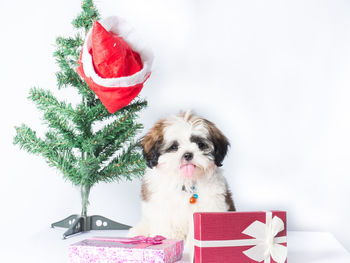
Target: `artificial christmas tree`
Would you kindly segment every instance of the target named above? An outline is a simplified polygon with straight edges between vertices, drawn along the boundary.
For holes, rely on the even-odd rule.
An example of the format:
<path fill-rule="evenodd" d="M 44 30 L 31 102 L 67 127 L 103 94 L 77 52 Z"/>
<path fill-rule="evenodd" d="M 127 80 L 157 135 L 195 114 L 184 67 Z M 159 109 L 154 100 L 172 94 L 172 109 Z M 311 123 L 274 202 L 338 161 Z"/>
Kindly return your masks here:
<path fill-rule="evenodd" d="M 144 127 L 136 121 L 139 111 L 147 106 L 147 101 L 135 97 L 141 89 L 130 98 L 134 100 L 130 104 L 131 100 L 118 105 L 118 109 L 113 108 L 113 115 L 109 112 L 90 87 L 86 81 L 79 76 L 84 70 L 81 63 L 77 64 L 84 43 L 83 38 L 87 35 L 95 20 L 99 19 L 99 14 L 94 5 L 92 0 L 83 0 L 82 5 L 82 12 L 73 22 L 74 27 L 78 29 L 78 33 L 75 37 L 69 38 L 58 37 L 56 41 L 57 49 L 54 55 L 61 71 L 57 73 L 57 84 L 59 89 L 65 87 L 73 87 L 77 89 L 82 98 L 81 104 L 74 106 L 70 103 L 58 101 L 51 92 L 36 88 L 31 88 L 29 97 L 44 114 L 43 118 L 49 127 L 44 138 L 39 138 L 33 130 L 24 124 L 16 128 L 17 133 L 14 139 L 14 143 L 31 153 L 41 155 L 45 158 L 49 165 L 58 168 L 66 179 L 70 180 L 73 184 L 80 187 L 82 202 L 82 210 L 80 215 L 72 215 L 63 220 L 51 225 L 54 226 L 70 228 L 64 233 L 64 238 L 70 235 L 94 229 L 128 229 L 129 226 L 118 223 L 101 216 L 87 216 L 90 189 L 98 182 L 110 182 L 122 179 L 132 180 L 133 177 L 142 175 L 146 166 L 134 136 Z M 94 131 L 93 127 L 98 123 L 102 124 L 108 122 L 102 129 Z M 150 76 L 150 62 L 148 62 L 148 68 L 144 81 Z M 145 64 L 141 57 L 138 62 L 140 67 Z M 138 73 L 133 72 L 125 73 L 134 75 Z M 118 97 L 112 97 L 117 103 Z"/>

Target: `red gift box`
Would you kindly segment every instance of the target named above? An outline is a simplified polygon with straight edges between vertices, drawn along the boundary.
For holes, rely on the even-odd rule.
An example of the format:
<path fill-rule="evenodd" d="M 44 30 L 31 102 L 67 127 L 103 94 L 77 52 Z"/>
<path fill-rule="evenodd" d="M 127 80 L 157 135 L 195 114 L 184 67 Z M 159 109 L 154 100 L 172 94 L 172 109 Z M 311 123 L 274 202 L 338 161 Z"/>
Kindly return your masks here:
<path fill-rule="evenodd" d="M 258 262 L 271 263 L 287 263 L 286 212 L 282 211 L 269 211 L 267 212 L 224 212 L 218 213 L 214 212 L 194 213 L 194 237 L 195 263 L 231 262 L 248 263 Z"/>

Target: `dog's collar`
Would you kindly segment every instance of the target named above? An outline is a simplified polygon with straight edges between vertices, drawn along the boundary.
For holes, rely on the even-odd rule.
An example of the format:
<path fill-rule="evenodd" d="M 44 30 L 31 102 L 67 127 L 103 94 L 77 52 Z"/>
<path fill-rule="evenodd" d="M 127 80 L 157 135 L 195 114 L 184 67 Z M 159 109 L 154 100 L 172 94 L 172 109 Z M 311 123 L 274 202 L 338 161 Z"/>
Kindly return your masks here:
<path fill-rule="evenodd" d="M 182 185 L 182 191 L 188 192 L 189 193 L 193 193 L 196 188 L 196 183 L 192 185 L 188 191 L 187 187 L 184 185 Z"/>

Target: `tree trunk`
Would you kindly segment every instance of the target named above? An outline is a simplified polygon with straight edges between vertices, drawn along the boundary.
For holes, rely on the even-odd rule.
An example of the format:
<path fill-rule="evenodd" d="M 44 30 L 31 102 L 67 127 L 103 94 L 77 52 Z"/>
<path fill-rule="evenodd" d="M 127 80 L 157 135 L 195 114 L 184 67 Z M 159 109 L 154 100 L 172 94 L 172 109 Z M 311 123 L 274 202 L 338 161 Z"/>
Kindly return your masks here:
<path fill-rule="evenodd" d="M 87 207 L 89 204 L 89 197 L 90 189 L 91 187 L 87 185 L 81 185 L 81 193 L 82 205 L 82 209 L 81 216 L 87 217 Z"/>

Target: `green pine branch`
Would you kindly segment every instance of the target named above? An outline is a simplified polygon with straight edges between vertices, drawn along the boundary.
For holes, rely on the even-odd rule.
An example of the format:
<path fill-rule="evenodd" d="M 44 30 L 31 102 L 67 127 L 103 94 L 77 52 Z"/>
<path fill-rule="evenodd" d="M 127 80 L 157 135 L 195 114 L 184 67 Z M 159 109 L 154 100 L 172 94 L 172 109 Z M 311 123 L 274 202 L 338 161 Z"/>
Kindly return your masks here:
<path fill-rule="evenodd" d="M 103 104 L 99 101 L 98 102 L 95 106 L 91 107 L 83 105 L 81 109 L 85 112 L 89 112 L 89 116 L 93 116 L 93 122 L 98 121 L 102 121 L 110 118 L 113 117 L 119 118 L 121 116 L 125 116 L 130 113 L 134 113 L 140 111 L 145 108 L 147 107 L 147 101 L 143 99 L 136 97 L 130 104 L 119 110 L 113 114 L 110 114 Z"/>
<path fill-rule="evenodd" d="M 139 127 L 142 128 L 141 124 L 134 124 L 135 116 L 136 115 L 128 114 L 126 116 L 120 117 L 111 123 L 107 125 L 102 129 L 98 131 L 94 134 L 94 138 L 104 147 L 106 147 L 113 141 L 117 138 L 120 137 L 124 137 L 129 134 L 134 130 L 134 128 L 138 129 Z"/>
<path fill-rule="evenodd" d="M 63 138 L 61 134 L 56 131 L 52 130 L 46 132 L 45 137 L 46 137 L 45 141 L 55 150 L 61 151 L 61 152 L 65 151 L 69 151 L 71 154 L 74 147 L 74 145 L 72 145 Z M 74 162 L 78 161 L 77 160 L 73 155 Z"/>
<path fill-rule="evenodd" d="M 56 44 L 57 50 L 54 54 L 54 56 L 59 55 L 62 57 L 72 57 L 76 60 L 72 61 L 71 66 L 75 65 L 77 60 L 79 59 L 80 54 L 84 41 L 80 34 L 76 34 L 76 36 L 74 37 L 57 37 L 56 40 Z"/>
<path fill-rule="evenodd" d="M 128 129 L 124 129 L 119 132 L 117 137 L 115 137 L 115 140 L 110 140 L 104 147 L 100 148 L 98 148 L 94 155 L 98 157 L 96 158 L 102 163 L 108 160 L 116 151 L 115 149 L 119 149 L 121 148 L 123 144 L 125 144 L 133 142 L 133 139 L 137 132 L 143 128 L 143 124 L 137 124 Z"/>
<path fill-rule="evenodd" d="M 63 139 L 70 143 L 70 144 L 74 145 L 75 148 L 81 148 L 81 142 L 82 138 L 77 134 L 76 135 L 75 129 L 67 117 L 58 113 L 57 112 L 48 110 L 44 114 L 44 119 L 49 128 L 53 129 L 62 134 Z"/>
<path fill-rule="evenodd" d="M 94 4 L 92 0 L 83 0 L 81 7 L 82 7 L 82 12 L 74 19 L 72 23 L 75 28 L 80 29 L 84 29 L 86 33 L 92 26 L 94 20 L 98 20 L 100 17 L 99 13 Z"/>
<path fill-rule="evenodd" d="M 37 105 L 38 109 L 44 112 L 44 119 L 47 123 L 49 127 L 56 130 L 62 134 L 64 139 L 76 147 L 79 147 L 79 140 L 76 134 L 74 126 L 71 124 L 75 114 L 75 112 L 71 105 L 64 102 L 60 102 L 54 97 L 50 91 L 35 88 L 31 88 L 28 98 L 30 99 Z"/>
<path fill-rule="evenodd" d="M 40 155 L 46 160 L 49 166 L 58 168 L 64 175 L 68 179 L 72 180 L 72 178 L 77 177 L 78 171 L 75 166 L 77 161 L 74 155 L 68 150 L 64 151 L 60 151 L 57 147 L 55 148 L 53 144 L 48 143 L 41 139 L 37 137 L 36 132 L 24 124 L 20 127 L 15 127 L 17 133 L 14 139 L 14 144 L 18 144 L 22 150 L 23 148 L 28 152 L 33 154 Z"/>
<path fill-rule="evenodd" d="M 83 185 L 93 186 L 94 184 L 98 182 L 97 178 L 97 174 L 100 169 L 100 164 L 97 159 L 93 156 L 87 154 L 86 158 L 80 160 L 79 165 L 79 171 L 81 175 L 80 178 L 80 184 Z"/>
<path fill-rule="evenodd" d="M 80 77 L 76 71 L 77 64 L 83 43 L 84 43 L 79 34 L 74 38 L 67 38 L 59 37 L 56 39 L 56 43 L 57 49 L 54 53 L 54 57 L 56 58 L 56 62 L 61 70 L 61 71 L 56 73 L 57 84 L 59 89 L 69 87 L 74 87 L 78 89 L 79 94 L 80 94 L 89 101 L 93 101 L 97 98 L 93 92 Z"/>
<path fill-rule="evenodd" d="M 96 121 L 101 121 L 109 118 L 114 117 L 118 114 L 119 114 L 119 110 L 118 112 L 114 114 L 110 114 L 106 108 L 101 102 L 100 100 L 97 100 L 95 104 L 94 102 L 94 105 L 90 105 L 82 104 L 79 105 L 79 108 L 83 113 L 84 111 L 89 118 L 89 122 L 92 123 Z"/>
<path fill-rule="evenodd" d="M 138 177 L 143 175 L 146 165 L 144 160 L 141 154 L 137 151 L 138 145 L 133 143 L 126 151 L 124 150 L 121 155 L 111 160 L 108 165 L 101 170 L 98 174 L 101 180 L 106 182 L 117 181 L 121 179 L 122 177 L 132 181 L 132 177 Z"/>
<path fill-rule="evenodd" d="M 45 90 L 36 88 L 35 87 L 31 89 L 30 90 L 28 98 L 34 102 L 41 111 L 51 111 L 59 114 L 66 117 L 66 118 L 71 120 L 75 117 L 75 112 L 71 104 L 67 104 L 66 102 L 61 102 L 57 100 L 49 90 Z"/>

